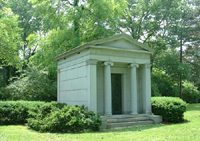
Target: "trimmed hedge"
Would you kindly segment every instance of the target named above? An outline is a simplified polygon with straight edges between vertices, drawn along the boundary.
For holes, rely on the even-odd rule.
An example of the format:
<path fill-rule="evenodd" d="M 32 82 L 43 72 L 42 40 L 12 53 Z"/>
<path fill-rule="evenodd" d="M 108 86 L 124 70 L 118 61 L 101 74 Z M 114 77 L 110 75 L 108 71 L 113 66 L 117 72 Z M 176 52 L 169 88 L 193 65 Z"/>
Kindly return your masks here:
<path fill-rule="evenodd" d="M 27 123 L 27 119 L 29 114 L 28 115 L 28 110 L 35 106 L 44 104 L 46 102 L 35 102 L 19 101 L 0 101 L 0 125 L 8 125 L 23 124 Z"/>
<path fill-rule="evenodd" d="M 181 122 L 185 119 L 183 119 L 184 115 L 183 115 L 186 110 L 186 106 L 187 106 L 186 102 L 185 102 L 179 98 L 173 97 L 152 97 L 152 112 L 157 115 L 161 115 L 163 117 L 163 121 L 175 123 L 180 122 Z"/>
<path fill-rule="evenodd" d="M 102 121 L 101 120 L 100 115 L 96 115 L 92 112 L 86 112 L 87 109 L 83 106 L 82 107 L 76 106 L 69 106 L 63 103 L 55 102 L 47 102 L 27 101 L 0 101 L 0 125 L 5 125 L 26 124 L 26 122 L 28 126 L 33 129 L 42 132 L 78 132 L 88 130 L 96 131 L 99 130 Z"/>

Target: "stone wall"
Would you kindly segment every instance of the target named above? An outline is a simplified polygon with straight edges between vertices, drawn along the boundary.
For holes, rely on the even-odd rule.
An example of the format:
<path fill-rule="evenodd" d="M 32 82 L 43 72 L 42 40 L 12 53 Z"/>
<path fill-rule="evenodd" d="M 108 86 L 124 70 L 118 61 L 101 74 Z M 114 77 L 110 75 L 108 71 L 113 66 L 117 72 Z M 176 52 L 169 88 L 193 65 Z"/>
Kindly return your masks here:
<path fill-rule="evenodd" d="M 61 102 L 67 103 L 69 105 L 79 105 L 79 106 L 83 105 L 88 106 L 87 83 L 87 69 L 86 60 L 88 59 L 87 54 L 87 52 L 82 52 L 81 55 L 78 54 L 61 61 L 58 64 L 58 72 L 59 70 L 58 77 L 58 101 Z"/>

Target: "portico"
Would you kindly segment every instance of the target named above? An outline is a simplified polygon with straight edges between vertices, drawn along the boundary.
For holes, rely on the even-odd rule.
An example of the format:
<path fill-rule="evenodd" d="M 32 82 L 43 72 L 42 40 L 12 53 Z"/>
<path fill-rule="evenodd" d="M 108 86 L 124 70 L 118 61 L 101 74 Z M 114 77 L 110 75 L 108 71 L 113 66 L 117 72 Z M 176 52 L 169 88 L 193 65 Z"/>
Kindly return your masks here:
<path fill-rule="evenodd" d="M 141 114 L 150 115 L 151 113 L 151 92 L 150 55 L 154 50 L 135 40 L 131 36 L 124 34 L 111 36 L 111 37 L 90 42 L 71 50 L 56 57 L 58 61 L 58 101 L 67 103 L 69 105 L 85 105 L 89 111 L 99 112 L 102 116 L 123 115 L 131 115 L 136 116 Z"/>

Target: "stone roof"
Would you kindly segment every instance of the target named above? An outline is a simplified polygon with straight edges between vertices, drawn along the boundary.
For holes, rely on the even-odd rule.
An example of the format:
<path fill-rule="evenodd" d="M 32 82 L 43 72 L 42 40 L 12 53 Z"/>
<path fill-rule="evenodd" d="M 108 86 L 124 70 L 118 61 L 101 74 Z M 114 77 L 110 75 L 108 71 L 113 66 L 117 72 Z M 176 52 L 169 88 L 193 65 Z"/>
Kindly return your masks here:
<path fill-rule="evenodd" d="M 91 41 L 79 46 L 69 50 L 70 51 L 65 52 L 61 54 L 56 57 L 55 56 L 55 60 L 57 60 L 57 61 L 61 59 L 65 58 L 70 55 L 80 51 L 84 49 L 91 48 L 102 48 L 106 49 L 104 48 L 113 49 L 118 49 L 119 51 L 119 48 L 114 47 L 104 46 L 104 44 L 111 42 L 120 40 L 124 40 L 129 42 L 134 46 L 143 50 L 144 51 L 136 51 L 136 52 L 153 53 L 154 51 L 155 50 L 142 43 L 132 38 L 132 36 L 125 34 L 118 34 L 116 35 L 110 36 L 110 37 L 97 40 Z M 130 51 L 135 49 L 133 49 L 129 48 Z"/>

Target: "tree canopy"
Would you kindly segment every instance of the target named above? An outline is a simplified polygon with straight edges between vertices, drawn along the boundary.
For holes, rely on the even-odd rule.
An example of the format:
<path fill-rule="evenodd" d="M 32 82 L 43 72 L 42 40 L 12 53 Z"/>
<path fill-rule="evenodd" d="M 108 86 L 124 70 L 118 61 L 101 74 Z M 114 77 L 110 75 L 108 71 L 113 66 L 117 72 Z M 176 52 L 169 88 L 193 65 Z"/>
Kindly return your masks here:
<path fill-rule="evenodd" d="M 21 43 L 21 30 L 18 25 L 19 21 L 18 20 L 18 16 L 14 14 L 13 13 L 11 9 L 3 7 L 1 7 L 0 10 L 0 48 L 0 65 L 5 64 L 5 63 L 9 65 L 18 66 L 19 68 L 20 64 L 20 58 L 18 50 L 18 47 Z"/>
<path fill-rule="evenodd" d="M 166 76 L 170 82 L 177 86 L 181 84 L 180 79 L 192 81 L 200 89 L 199 59 L 200 55 L 199 41 L 200 37 L 200 20 L 199 16 L 200 12 L 199 0 L 124 0 L 20 0 L 0 0 L 0 59 L 1 65 L 15 67 L 11 69 L 15 72 L 17 71 L 16 67 L 22 66 L 23 71 L 30 64 L 41 70 L 47 70 L 49 79 L 56 81 L 56 68 L 57 62 L 54 61 L 55 56 L 77 46 L 93 40 L 104 38 L 119 33 L 125 33 L 129 34 L 135 39 L 150 46 L 156 50 L 151 57 L 152 69 L 158 70 L 157 72 L 165 72 Z M 7 76 L 7 79 L 13 77 L 18 73 Z M 0 71 L 0 76 L 4 74 Z"/>

